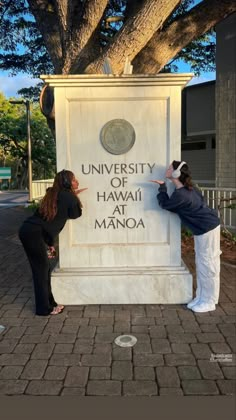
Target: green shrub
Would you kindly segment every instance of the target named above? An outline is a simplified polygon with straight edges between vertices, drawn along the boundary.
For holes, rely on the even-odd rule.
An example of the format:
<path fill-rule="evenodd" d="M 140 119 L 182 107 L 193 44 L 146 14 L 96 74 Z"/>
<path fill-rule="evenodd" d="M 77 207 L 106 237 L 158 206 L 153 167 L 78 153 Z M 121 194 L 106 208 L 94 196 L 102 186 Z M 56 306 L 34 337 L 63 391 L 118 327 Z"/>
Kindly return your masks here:
<path fill-rule="evenodd" d="M 28 209 L 26 210 L 35 211 L 39 208 L 40 202 L 35 200 L 33 200 L 26 208 Z"/>
<path fill-rule="evenodd" d="M 193 236 L 192 232 L 187 228 L 183 227 L 185 228 L 182 228 L 181 232 L 181 236 L 182 238 L 191 237 Z"/>

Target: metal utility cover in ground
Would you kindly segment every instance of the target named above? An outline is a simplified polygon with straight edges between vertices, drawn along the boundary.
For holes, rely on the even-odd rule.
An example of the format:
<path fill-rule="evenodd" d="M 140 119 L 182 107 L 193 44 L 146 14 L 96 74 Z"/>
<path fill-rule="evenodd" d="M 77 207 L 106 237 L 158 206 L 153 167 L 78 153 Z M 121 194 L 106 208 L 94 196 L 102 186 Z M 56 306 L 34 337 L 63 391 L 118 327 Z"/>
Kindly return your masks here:
<path fill-rule="evenodd" d="M 135 336 L 131 335 L 123 335 L 119 336 L 114 340 L 115 344 L 121 347 L 133 347 L 137 342 L 137 338 Z"/>

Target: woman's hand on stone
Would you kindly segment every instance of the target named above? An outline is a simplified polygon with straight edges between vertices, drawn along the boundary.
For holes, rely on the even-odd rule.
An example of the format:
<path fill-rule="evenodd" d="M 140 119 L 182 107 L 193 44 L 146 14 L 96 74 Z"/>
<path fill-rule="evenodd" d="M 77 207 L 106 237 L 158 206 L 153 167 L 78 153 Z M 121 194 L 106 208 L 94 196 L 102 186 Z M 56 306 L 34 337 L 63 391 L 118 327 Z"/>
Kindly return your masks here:
<path fill-rule="evenodd" d="M 84 188 L 80 189 L 74 191 L 76 192 L 74 193 L 79 194 L 84 191 L 88 189 L 89 188 Z"/>
<path fill-rule="evenodd" d="M 161 185 L 165 183 L 164 181 L 160 180 L 150 180 L 149 182 L 157 183 L 157 184 Z"/>
<path fill-rule="evenodd" d="M 56 251 L 54 246 L 48 246 L 47 249 L 47 254 L 49 259 L 51 259 L 55 258 L 56 254 Z"/>
<path fill-rule="evenodd" d="M 55 253 L 56 251 L 54 246 L 48 246 L 48 249 L 51 251 L 49 252 Z"/>

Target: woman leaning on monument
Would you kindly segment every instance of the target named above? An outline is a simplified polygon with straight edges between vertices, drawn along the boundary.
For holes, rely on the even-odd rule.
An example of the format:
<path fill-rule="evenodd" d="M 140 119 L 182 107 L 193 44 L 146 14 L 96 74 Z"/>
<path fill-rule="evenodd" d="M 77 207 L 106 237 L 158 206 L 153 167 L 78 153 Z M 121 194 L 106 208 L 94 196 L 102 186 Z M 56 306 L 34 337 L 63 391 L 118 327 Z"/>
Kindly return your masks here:
<path fill-rule="evenodd" d="M 22 243 L 31 267 L 33 278 L 36 313 L 38 315 L 56 315 L 62 312 L 65 306 L 58 305 L 55 300 L 51 288 L 51 272 L 49 259 L 55 252 L 54 244 L 56 236 L 60 233 L 68 219 L 76 219 L 82 215 L 82 203 L 77 195 L 88 188 L 78 189 L 79 183 L 74 174 L 68 170 L 63 170 L 56 174 L 52 188 L 48 188 L 46 193 L 35 213 L 24 221 L 19 231 L 19 237 Z"/>
<path fill-rule="evenodd" d="M 195 312 L 206 312 L 215 310 L 215 306 L 218 302 L 220 285 L 220 221 L 216 211 L 207 206 L 201 193 L 193 187 L 190 170 L 186 162 L 174 160 L 167 169 L 165 174 L 166 178 L 174 184 L 175 189 L 171 197 L 167 193 L 167 188 L 164 180 L 153 180 L 152 182 L 159 184 L 159 191 L 157 198 L 160 206 L 164 209 L 178 214 L 182 223 L 194 234 L 194 242 L 197 285 L 196 296 L 192 301 L 188 303 L 187 307 Z"/>

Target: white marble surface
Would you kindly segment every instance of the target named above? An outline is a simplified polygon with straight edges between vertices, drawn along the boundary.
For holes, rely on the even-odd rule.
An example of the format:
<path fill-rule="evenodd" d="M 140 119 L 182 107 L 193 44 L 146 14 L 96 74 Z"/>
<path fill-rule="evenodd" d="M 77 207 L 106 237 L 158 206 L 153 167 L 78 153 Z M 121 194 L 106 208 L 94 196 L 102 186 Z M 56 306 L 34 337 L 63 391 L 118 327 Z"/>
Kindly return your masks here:
<path fill-rule="evenodd" d="M 162 86 L 158 77 L 151 86 L 149 79 L 140 85 L 139 80 L 132 86 L 123 86 L 122 81 L 117 85 L 110 85 L 112 79 L 108 78 L 109 84 L 104 79 L 104 87 L 92 81 L 90 86 L 79 85 L 70 87 L 66 78 L 66 87 L 56 87 L 56 121 L 58 169 L 69 168 L 78 176 L 81 187 L 89 187 L 81 196 L 83 204 L 83 215 L 80 219 L 67 223 L 60 237 L 60 267 L 94 267 L 148 265 L 181 265 L 180 246 L 180 223 L 176 216 L 160 209 L 156 200 L 157 186 L 149 182 L 152 179 L 163 178 L 166 167 L 172 159 L 180 157 L 180 112 L 181 86 Z M 103 127 L 109 120 L 118 119 L 125 119 L 132 124 L 136 134 L 135 144 L 129 152 L 119 155 L 108 153 L 101 144 L 100 134 Z M 125 224 L 125 228 L 120 225 L 116 228 L 117 219 Z M 115 199 L 123 194 L 127 199 Z M 135 173 L 131 173 L 130 168 L 135 168 Z M 167 185 L 170 193 L 173 186 Z"/>
<path fill-rule="evenodd" d="M 186 267 L 182 266 L 178 269 L 160 268 L 156 269 L 155 267 L 147 269 L 146 268 L 122 270 L 108 269 L 100 271 L 92 270 L 62 270 L 58 269 L 53 273 L 52 282 L 53 292 L 56 300 L 61 303 L 71 305 L 75 304 L 79 305 L 96 304 L 181 304 L 188 303 L 192 298 L 192 277 Z"/>

